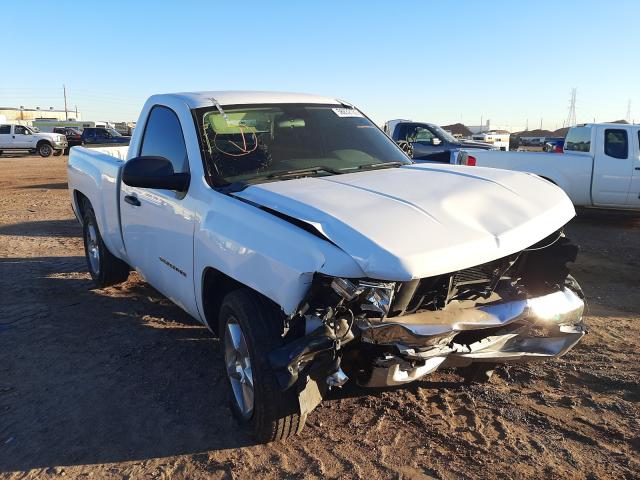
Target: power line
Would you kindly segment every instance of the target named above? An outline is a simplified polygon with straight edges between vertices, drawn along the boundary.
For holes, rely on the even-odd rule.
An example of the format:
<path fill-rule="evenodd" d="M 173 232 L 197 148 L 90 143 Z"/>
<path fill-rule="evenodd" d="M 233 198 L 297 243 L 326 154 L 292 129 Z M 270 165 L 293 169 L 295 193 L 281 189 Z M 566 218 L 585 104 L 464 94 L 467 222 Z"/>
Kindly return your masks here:
<path fill-rule="evenodd" d="M 572 127 L 576 125 L 576 100 L 577 88 L 571 88 L 569 107 L 568 115 L 564 125 L 566 127 Z"/>

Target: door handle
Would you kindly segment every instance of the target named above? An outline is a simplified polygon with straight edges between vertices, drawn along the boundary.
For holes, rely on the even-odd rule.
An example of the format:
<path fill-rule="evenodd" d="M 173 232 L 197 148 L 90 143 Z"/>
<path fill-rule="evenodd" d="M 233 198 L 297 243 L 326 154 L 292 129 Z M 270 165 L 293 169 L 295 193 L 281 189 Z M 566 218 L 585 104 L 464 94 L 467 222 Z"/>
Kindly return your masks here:
<path fill-rule="evenodd" d="M 141 206 L 141 204 L 137 197 L 133 195 L 126 195 L 124 198 L 125 202 L 129 203 L 130 205 L 137 206 Z"/>
<path fill-rule="evenodd" d="M 635 171 L 636 170 L 640 171 L 640 167 L 635 167 Z"/>

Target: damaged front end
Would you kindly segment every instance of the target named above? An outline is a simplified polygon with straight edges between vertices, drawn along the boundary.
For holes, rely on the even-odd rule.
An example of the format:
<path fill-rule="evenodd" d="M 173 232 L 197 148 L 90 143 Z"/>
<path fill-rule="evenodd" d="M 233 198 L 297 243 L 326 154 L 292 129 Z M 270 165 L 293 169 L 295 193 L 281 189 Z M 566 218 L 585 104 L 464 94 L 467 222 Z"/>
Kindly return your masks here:
<path fill-rule="evenodd" d="M 270 361 L 284 390 L 297 384 L 303 399 L 311 383 L 320 395 L 327 386 L 340 385 L 348 379 L 343 369 L 362 386 L 378 387 L 408 383 L 443 367 L 464 367 L 476 362 L 493 363 L 542 360 L 561 356 L 571 349 L 587 331 L 582 318 L 585 305 L 581 288 L 569 274 L 568 263 L 575 261 L 578 249 L 559 231 L 529 248 L 492 262 L 455 272 L 404 282 L 390 282 L 367 279 L 345 279 L 316 275 L 306 298 L 288 324 L 296 338 L 270 354 Z M 314 400 L 307 404 L 313 409 Z"/>

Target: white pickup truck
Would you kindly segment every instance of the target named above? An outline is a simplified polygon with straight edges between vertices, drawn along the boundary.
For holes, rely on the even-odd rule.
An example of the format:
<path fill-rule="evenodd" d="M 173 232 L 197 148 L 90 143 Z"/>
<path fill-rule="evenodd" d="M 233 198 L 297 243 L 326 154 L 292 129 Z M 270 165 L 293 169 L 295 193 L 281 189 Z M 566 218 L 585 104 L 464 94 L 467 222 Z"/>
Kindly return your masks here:
<path fill-rule="evenodd" d="M 252 427 L 259 441 L 282 439 L 301 431 L 308 413 L 320 402 L 327 389 L 351 379 L 364 387 L 379 387 L 410 382 L 441 368 L 458 368 L 469 379 L 486 380 L 496 363 L 543 360 L 563 355 L 585 335 L 583 294 L 566 266 L 576 258 L 577 249 L 561 232 L 576 212 L 563 190 L 534 175 L 502 170 L 443 165 L 431 166 L 413 164 L 397 145 L 359 110 L 337 99 L 309 95 L 259 92 L 203 92 L 152 96 L 145 104 L 129 147 L 94 149 L 73 147 L 67 167 L 72 206 L 83 227 L 87 266 L 99 288 L 126 280 L 131 269 L 219 336 L 234 411 L 240 421 Z"/>
<path fill-rule="evenodd" d="M 466 161 L 476 165 L 529 172 L 534 173 L 556 184 L 564 190 L 576 206 L 613 209 L 640 210 L 640 125 L 610 124 L 585 124 L 570 129 L 566 137 L 563 154 L 528 152 L 470 151 Z"/>
<path fill-rule="evenodd" d="M 54 133 L 47 133 L 37 132 L 30 127 L 21 125 L 5 124 L 0 124 L 0 153 L 12 151 L 27 151 L 31 153 L 38 153 L 41 157 L 57 156 L 61 155 L 68 145 L 65 135 Z"/>

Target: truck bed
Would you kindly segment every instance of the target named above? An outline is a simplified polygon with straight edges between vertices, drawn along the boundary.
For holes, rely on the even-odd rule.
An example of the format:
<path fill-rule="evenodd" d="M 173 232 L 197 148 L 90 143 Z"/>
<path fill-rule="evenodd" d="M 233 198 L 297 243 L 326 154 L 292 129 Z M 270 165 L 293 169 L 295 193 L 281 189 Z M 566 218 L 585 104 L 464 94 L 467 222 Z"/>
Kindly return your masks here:
<path fill-rule="evenodd" d="M 527 172 L 533 173 L 542 177 L 557 185 L 565 191 L 575 205 L 586 206 L 591 205 L 591 177 L 593 165 L 592 157 L 584 153 L 555 153 L 475 150 L 468 153 L 476 158 L 476 165 L 480 166 Z"/>
<path fill-rule="evenodd" d="M 103 240 L 109 251 L 120 258 L 124 258 L 125 252 L 121 233 L 119 199 L 120 194 L 119 187 L 122 168 L 128 152 L 128 146 L 88 148 L 76 146 L 71 149 L 68 164 L 69 191 L 76 216 L 80 217 L 81 206 L 76 191 L 82 191 L 92 204 Z"/>

